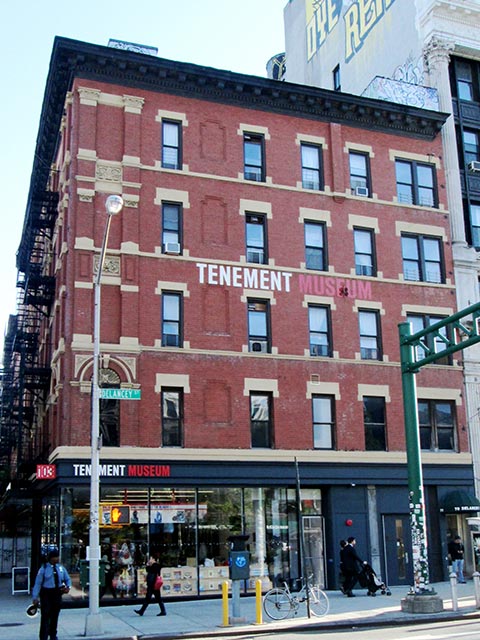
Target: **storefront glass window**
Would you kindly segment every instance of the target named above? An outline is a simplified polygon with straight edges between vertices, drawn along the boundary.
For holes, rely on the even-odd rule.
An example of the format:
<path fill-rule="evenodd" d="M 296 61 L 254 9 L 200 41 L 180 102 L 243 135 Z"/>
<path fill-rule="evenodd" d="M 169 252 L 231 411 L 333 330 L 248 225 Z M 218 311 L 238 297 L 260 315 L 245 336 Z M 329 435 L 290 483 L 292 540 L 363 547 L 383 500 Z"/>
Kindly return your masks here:
<path fill-rule="evenodd" d="M 59 546 L 58 545 L 57 533 L 59 529 L 59 503 L 58 496 L 54 495 L 43 501 L 42 506 L 42 531 L 41 546 L 42 554 L 47 554 L 49 549 Z"/>
<path fill-rule="evenodd" d="M 195 541 L 197 516 L 196 493 L 194 489 L 186 488 L 173 489 L 159 488 L 150 490 L 150 514 L 149 535 L 150 553 L 158 556 L 162 567 L 162 576 L 164 580 L 162 591 L 163 595 L 193 595 L 197 593 L 197 571 L 196 546 Z"/>
<path fill-rule="evenodd" d="M 163 595 L 193 595 L 220 594 L 222 582 L 229 577 L 228 561 L 232 535 L 248 534 L 247 548 L 250 552 L 250 579 L 243 584 L 246 590 L 254 591 L 256 578 L 261 578 L 263 590 L 287 580 L 294 581 L 301 576 L 298 524 L 298 507 L 295 489 L 281 488 L 176 488 L 102 485 L 100 493 L 100 525 L 101 559 L 100 578 L 102 599 L 140 597 L 145 593 L 145 564 L 151 554 L 157 556 L 162 566 Z M 89 505 L 90 497 L 89 487 L 64 487 L 61 493 L 60 505 L 50 498 L 44 505 L 42 544 L 58 543 L 57 532 L 60 532 L 62 560 L 71 573 L 75 584 L 85 590 L 88 577 L 87 551 L 90 521 Z M 305 569 L 322 584 L 324 576 L 323 557 L 323 525 L 320 489 L 302 490 L 302 521 L 304 533 Z"/>

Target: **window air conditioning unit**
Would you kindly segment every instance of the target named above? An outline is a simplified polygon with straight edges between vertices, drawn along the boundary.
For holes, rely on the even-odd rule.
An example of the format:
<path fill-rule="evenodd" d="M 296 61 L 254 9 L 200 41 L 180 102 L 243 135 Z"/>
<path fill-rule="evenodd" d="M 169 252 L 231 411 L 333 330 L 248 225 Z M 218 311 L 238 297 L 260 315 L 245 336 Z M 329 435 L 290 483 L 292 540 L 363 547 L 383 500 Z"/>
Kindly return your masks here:
<path fill-rule="evenodd" d="M 248 262 L 250 262 L 258 264 L 262 264 L 263 262 L 264 253 L 263 250 L 248 249 L 248 253 L 247 258 Z"/>
<path fill-rule="evenodd" d="M 328 356 L 328 345 L 318 344 L 312 344 L 310 347 L 310 352 L 311 356 Z"/>
<path fill-rule="evenodd" d="M 468 167 L 469 171 L 474 172 L 480 172 L 480 161 L 471 161 L 468 165 Z"/>
<path fill-rule="evenodd" d="M 267 341 L 254 340 L 250 340 L 250 350 L 251 352 L 262 353 L 267 353 L 268 347 Z"/>
<path fill-rule="evenodd" d="M 367 187 L 363 186 L 356 186 L 355 189 L 355 195 L 357 196 L 368 197 L 369 195 L 369 191 Z"/>
<path fill-rule="evenodd" d="M 180 254 L 180 243 L 172 242 L 167 242 L 164 246 L 164 250 L 166 254 L 173 254 L 177 255 Z"/>

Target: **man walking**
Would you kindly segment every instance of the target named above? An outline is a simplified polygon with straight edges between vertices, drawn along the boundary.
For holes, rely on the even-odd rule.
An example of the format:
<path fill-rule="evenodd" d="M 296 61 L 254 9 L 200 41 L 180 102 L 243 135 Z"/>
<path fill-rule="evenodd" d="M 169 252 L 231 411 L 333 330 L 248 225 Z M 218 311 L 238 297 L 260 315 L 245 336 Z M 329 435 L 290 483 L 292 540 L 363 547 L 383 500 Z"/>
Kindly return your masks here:
<path fill-rule="evenodd" d="M 450 541 L 448 545 L 448 552 L 450 556 L 452 563 L 452 572 L 456 574 L 458 583 L 464 584 L 466 583 L 463 572 L 464 562 L 464 546 L 460 536 L 456 535 L 453 541 Z"/>
<path fill-rule="evenodd" d="M 34 607 L 40 604 L 41 614 L 39 640 L 58 640 L 57 635 L 57 628 L 59 615 L 61 607 L 61 599 L 63 594 L 68 592 L 71 586 L 71 580 L 67 571 L 63 566 L 59 564 L 59 553 L 57 549 L 53 549 L 48 553 L 47 562 L 43 563 L 38 572 L 32 592 L 32 599 Z"/>
<path fill-rule="evenodd" d="M 348 538 L 347 543 L 341 550 L 340 554 L 342 571 L 345 576 L 345 579 L 343 587 L 343 593 L 349 597 L 355 597 L 352 591 L 357 581 L 360 570 L 362 564 L 365 564 L 358 555 L 355 548 L 356 540 L 353 536 Z"/>

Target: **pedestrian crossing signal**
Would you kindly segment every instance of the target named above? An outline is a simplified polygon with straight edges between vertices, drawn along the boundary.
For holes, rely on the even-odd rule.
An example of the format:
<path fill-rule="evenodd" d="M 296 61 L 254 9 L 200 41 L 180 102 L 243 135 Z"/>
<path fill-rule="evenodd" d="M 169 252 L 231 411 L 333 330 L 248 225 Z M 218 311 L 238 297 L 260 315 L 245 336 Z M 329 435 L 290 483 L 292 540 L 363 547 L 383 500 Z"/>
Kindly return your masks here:
<path fill-rule="evenodd" d="M 111 524 L 130 524 L 130 507 L 126 506 L 116 506 L 111 508 Z"/>

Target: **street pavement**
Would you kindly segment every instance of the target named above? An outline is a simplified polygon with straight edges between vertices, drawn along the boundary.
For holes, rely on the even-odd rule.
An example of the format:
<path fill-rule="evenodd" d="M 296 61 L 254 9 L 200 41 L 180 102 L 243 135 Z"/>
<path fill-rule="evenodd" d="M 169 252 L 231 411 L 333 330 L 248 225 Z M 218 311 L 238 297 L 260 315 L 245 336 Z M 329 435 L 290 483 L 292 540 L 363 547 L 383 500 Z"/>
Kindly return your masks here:
<path fill-rule="evenodd" d="M 474 583 L 470 580 L 465 584 L 457 584 L 458 610 L 453 610 L 450 582 L 436 583 L 431 586 L 443 600 L 444 612 L 432 614 L 408 614 L 401 611 L 401 599 L 408 594 L 408 587 L 391 587 L 392 596 L 378 594 L 374 597 L 367 596 L 365 590 L 355 590 L 356 598 L 346 598 L 340 591 L 328 591 L 331 611 L 323 618 L 308 618 L 302 604 L 296 617 L 279 622 L 271 621 L 264 612 L 260 624 L 256 617 L 257 613 L 255 596 L 241 598 L 237 619 L 230 625 L 233 601 L 229 600 L 228 626 L 223 625 L 222 598 L 214 599 L 170 602 L 166 599 L 167 616 L 157 618 L 158 606 L 152 602 L 142 618 L 133 612 L 139 605 L 101 606 L 103 632 L 102 636 L 88 636 L 89 640 L 148 640 L 173 638 L 224 638 L 237 635 L 251 635 L 284 630 L 312 629 L 325 630 L 368 626 L 408 624 L 463 618 L 480 618 L 480 610 L 476 606 Z M 40 617 L 30 618 L 26 615 L 26 609 L 31 602 L 31 597 L 26 594 L 12 594 L 11 579 L 0 578 L 0 639 L 5 640 L 37 640 Z M 75 590 L 61 612 L 58 630 L 58 640 L 63 640 L 85 637 L 85 621 L 88 610 L 88 600 Z M 84 607 L 70 606 L 80 601 L 84 603 Z"/>

